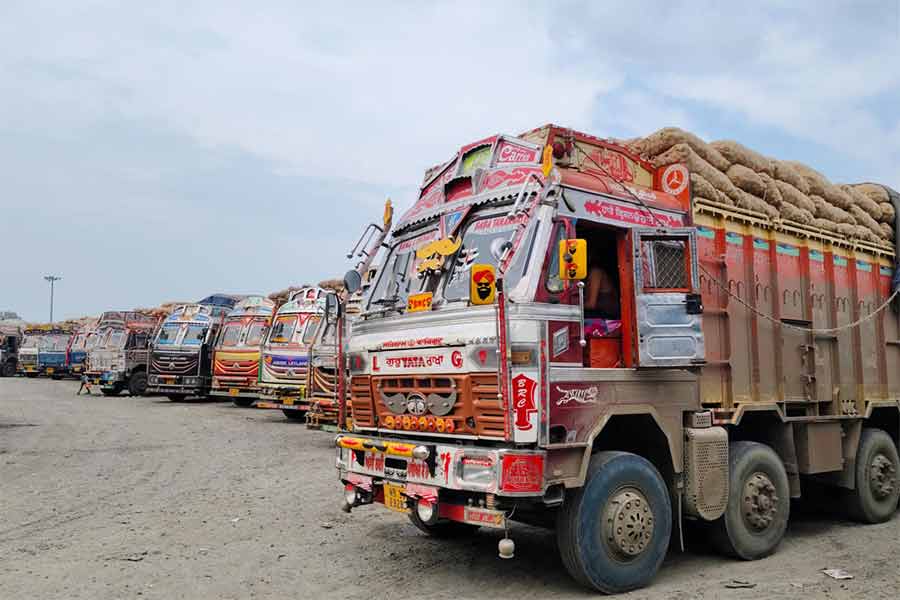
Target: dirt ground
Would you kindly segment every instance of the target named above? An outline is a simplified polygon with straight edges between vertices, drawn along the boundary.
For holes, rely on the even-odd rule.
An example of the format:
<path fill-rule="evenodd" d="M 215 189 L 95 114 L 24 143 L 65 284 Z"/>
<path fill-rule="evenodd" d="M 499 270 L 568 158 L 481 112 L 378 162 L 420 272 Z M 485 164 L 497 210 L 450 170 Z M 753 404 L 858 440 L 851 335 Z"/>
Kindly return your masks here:
<path fill-rule="evenodd" d="M 339 510 L 341 490 L 336 479 L 332 435 L 284 421 L 280 412 L 236 408 L 226 403 L 174 403 L 158 398 L 75 397 L 77 383 L 0 378 L 0 598 L 381 598 L 392 597 L 459 598 L 574 598 L 590 596 L 571 581 L 558 558 L 553 532 L 520 525 L 511 530 L 517 545 L 515 560 L 499 560 L 495 549 L 501 534 L 483 530 L 468 539 L 441 542 L 424 537 L 401 516 L 376 507 L 363 507 L 348 515 Z M 694 541 L 691 552 L 671 554 L 652 587 L 626 596 L 636 598 L 896 598 L 900 581 L 900 516 L 883 525 L 862 527 L 834 517 L 804 515 L 794 518 L 787 537 L 776 556 L 750 564 L 719 558 Z M 835 566 L 854 574 L 853 580 L 835 581 L 819 572 Z M 749 589 L 731 589 L 734 579 L 748 583 Z"/>

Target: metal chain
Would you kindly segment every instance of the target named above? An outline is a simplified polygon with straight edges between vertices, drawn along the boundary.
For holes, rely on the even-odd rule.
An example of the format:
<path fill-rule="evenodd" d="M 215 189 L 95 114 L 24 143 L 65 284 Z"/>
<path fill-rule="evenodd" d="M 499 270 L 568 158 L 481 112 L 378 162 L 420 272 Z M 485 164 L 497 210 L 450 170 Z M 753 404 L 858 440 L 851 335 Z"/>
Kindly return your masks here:
<path fill-rule="evenodd" d="M 885 309 L 900 293 L 900 287 L 894 290 L 892 294 L 876 309 L 867 315 L 850 323 L 838 327 L 828 328 L 819 328 L 803 327 L 785 322 L 761 311 L 744 300 L 734 293 L 711 273 L 698 261 L 698 266 L 701 272 L 705 274 L 716 287 L 743 306 L 752 313 L 781 327 L 812 334 L 823 334 L 836 333 L 859 326 L 872 319 Z M 623 189 L 643 207 L 654 221 L 661 227 L 665 228 L 666 226 L 637 194 L 631 191 L 629 187 L 621 180 L 613 175 L 576 144 L 572 145 L 608 177 L 621 185 Z"/>

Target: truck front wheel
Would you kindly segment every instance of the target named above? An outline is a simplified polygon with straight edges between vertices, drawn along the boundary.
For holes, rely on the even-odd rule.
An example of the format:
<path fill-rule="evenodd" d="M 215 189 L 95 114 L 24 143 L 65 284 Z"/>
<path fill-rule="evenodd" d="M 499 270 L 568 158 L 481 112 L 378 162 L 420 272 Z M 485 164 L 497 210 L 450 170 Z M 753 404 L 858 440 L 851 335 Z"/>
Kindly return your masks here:
<path fill-rule="evenodd" d="M 233 399 L 233 404 L 239 407 L 246 408 L 252 406 L 255 401 L 253 398 L 242 398 L 238 397 Z"/>
<path fill-rule="evenodd" d="M 2 376 L 7 377 L 13 377 L 16 373 L 16 364 L 13 362 L 7 362 L 2 365 Z"/>
<path fill-rule="evenodd" d="M 101 391 L 104 396 L 117 396 L 121 393 L 122 389 L 119 385 L 115 385 L 114 387 L 110 388 L 101 388 Z"/>
<path fill-rule="evenodd" d="M 129 394 L 132 396 L 142 396 L 146 393 L 147 387 L 147 374 L 143 371 L 137 371 L 132 373 L 128 386 Z"/>
<path fill-rule="evenodd" d="M 568 491 L 557 522 L 557 542 L 564 565 L 573 578 L 583 585 L 605 593 L 619 593 L 643 587 L 653 579 L 666 555 L 672 528 L 672 512 L 669 492 L 658 470 L 642 456 L 624 452 L 599 452 L 591 458 L 583 488 Z"/>
<path fill-rule="evenodd" d="M 282 409 L 284 416 L 288 419 L 292 421 L 301 421 L 305 420 L 306 411 Z"/>
<path fill-rule="evenodd" d="M 848 491 L 848 512 L 853 519 L 865 523 L 881 523 L 890 519 L 896 509 L 900 492 L 900 461 L 897 450 L 891 437 L 881 429 L 865 429 L 862 433 L 856 457 L 855 472 L 855 489 Z"/>
<path fill-rule="evenodd" d="M 729 495 L 727 507 L 723 516 L 713 523 L 713 542 L 722 553 L 745 560 L 755 560 L 773 554 L 783 538 L 788 522 L 790 507 L 790 490 L 785 468 L 779 457 L 769 446 L 754 442 L 741 441 L 731 444 L 729 459 Z"/>

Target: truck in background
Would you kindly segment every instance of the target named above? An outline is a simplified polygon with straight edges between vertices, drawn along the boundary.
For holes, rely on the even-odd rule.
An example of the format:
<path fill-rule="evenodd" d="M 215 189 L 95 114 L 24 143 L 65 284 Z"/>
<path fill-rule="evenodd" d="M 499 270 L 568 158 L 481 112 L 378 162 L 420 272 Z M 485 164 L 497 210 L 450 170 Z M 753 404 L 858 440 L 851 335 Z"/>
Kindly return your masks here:
<path fill-rule="evenodd" d="M 326 290 L 320 287 L 305 287 L 291 293 L 287 301 L 277 310 L 261 352 L 258 408 L 271 409 L 280 409 L 287 418 L 293 420 L 304 420 L 310 404 L 307 392 L 310 371 L 309 350 L 317 331 L 323 313 Z"/>
<path fill-rule="evenodd" d="M 216 340 L 213 356 L 213 373 L 211 395 L 231 398 L 235 405 L 248 408 L 257 400 L 259 388 L 258 383 L 259 374 L 260 348 L 268 332 L 275 308 L 275 303 L 270 299 L 260 296 L 250 296 L 239 302 L 226 317 Z"/>
<path fill-rule="evenodd" d="M 87 362 L 89 366 L 86 375 L 94 384 L 99 385 L 102 393 L 106 396 L 116 396 L 126 389 L 131 396 L 145 395 L 147 388 L 147 371 L 149 360 L 148 344 L 158 323 L 157 317 L 138 311 L 107 311 L 102 314 L 93 337 L 96 341 L 89 350 Z"/>
<path fill-rule="evenodd" d="M 611 594 L 648 585 L 687 520 L 726 555 L 751 561 L 774 553 L 786 532 L 792 498 L 829 486 L 854 520 L 883 523 L 895 513 L 900 495 L 900 346 L 900 320 L 887 301 L 895 296 L 896 253 L 865 242 L 841 240 L 813 227 L 786 225 L 751 210 L 692 200 L 690 174 L 682 163 L 655 167 L 617 143 L 549 124 L 516 137 L 496 135 L 463 147 L 451 159 L 428 173 L 417 201 L 395 227 L 379 272 L 347 342 L 347 403 L 342 405 L 336 457 L 346 512 L 376 502 L 405 515 L 428 535 L 465 534 L 480 526 L 508 530 L 510 520 L 553 526 L 564 566 L 581 585 Z M 326 321 L 341 323 L 339 303 L 327 297 Z M 500 557 L 512 558 L 515 544 L 507 536 L 499 542 Z"/>
<path fill-rule="evenodd" d="M 16 374 L 18 361 L 18 353 L 19 347 L 22 341 L 22 324 L 11 319 L 2 319 L 0 322 L 0 376 L 5 377 L 11 377 Z"/>
<path fill-rule="evenodd" d="M 58 380 L 67 373 L 66 356 L 72 333 L 70 329 L 49 325 L 29 326 L 24 332 L 24 339 L 18 353 L 18 371 L 29 377 L 36 377 L 43 374 Z"/>
<path fill-rule="evenodd" d="M 73 336 L 67 349 L 66 362 L 67 373 L 75 377 L 79 377 L 85 372 L 88 352 L 97 343 L 97 333 L 98 319 L 92 319 L 82 324 Z"/>
<path fill-rule="evenodd" d="M 151 343 L 147 393 L 164 395 L 174 401 L 183 400 L 190 396 L 206 397 L 211 389 L 213 345 L 219 329 L 225 317 L 234 307 L 241 298 L 233 295 L 215 294 L 203 299 L 197 303 L 179 306 L 163 321 Z"/>

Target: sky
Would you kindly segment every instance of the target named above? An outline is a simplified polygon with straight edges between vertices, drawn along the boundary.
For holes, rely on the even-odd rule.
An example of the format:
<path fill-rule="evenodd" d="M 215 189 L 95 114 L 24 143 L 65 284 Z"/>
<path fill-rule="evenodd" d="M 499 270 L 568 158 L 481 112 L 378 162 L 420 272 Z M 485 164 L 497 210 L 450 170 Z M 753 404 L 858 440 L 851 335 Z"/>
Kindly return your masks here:
<path fill-rule="evenodd" d="M 837 182 L 878 181 L 900 189 L 900 0 L 724 3 L 718 2 L 378 2 L 151 2 L 5 0 L 0 5 L 0 237 L 0 310 L 14 310 L 27 320 L 46 321 L 50 310 L 46 274 L 56 274 L 56 319 L 197 299 L 212 292 L 261 293 L 341 275 L 350 265 L 345 256 L 368 222 L 379 220 L 385 198 L 391 197 L 400 213 L 413 202 L 425 168 L 449 159 L 461 145 L 495 133 L 517 134 L 551 121 L 603 137 L 633 137 L 667 126 L 683 127 L 707 139 L 735 139 L 767 155 L 806 162 Z"/>

